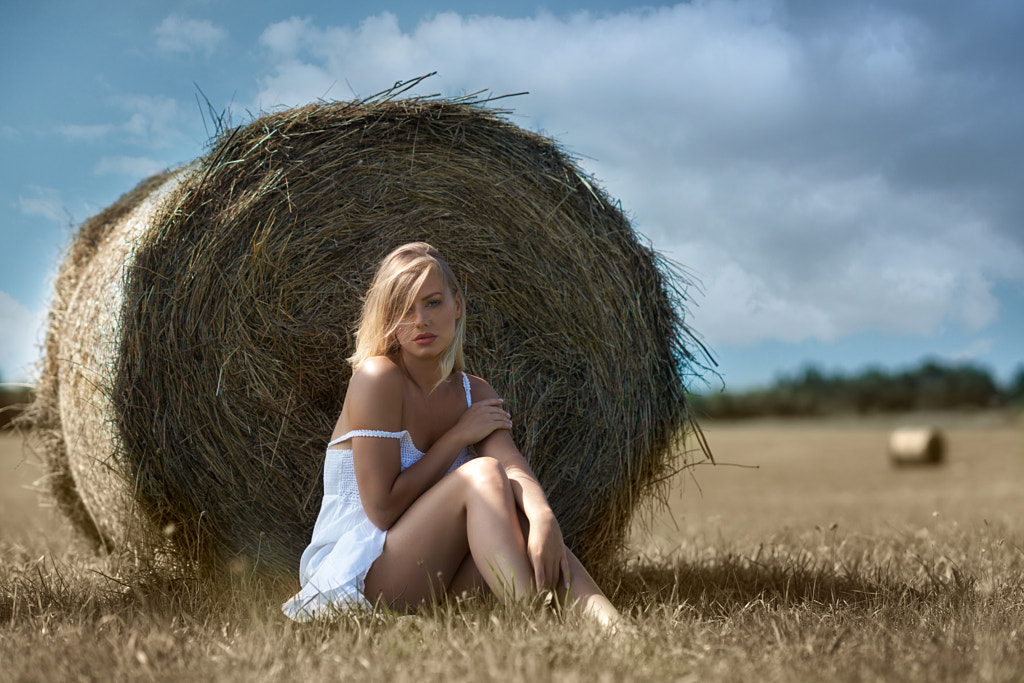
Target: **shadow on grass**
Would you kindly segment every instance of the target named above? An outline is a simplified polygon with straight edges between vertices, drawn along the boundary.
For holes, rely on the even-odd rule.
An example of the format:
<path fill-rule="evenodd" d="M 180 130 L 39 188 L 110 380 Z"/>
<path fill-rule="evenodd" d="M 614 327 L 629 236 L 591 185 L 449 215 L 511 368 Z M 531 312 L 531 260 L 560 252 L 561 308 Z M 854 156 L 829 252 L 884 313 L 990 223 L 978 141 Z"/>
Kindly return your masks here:
<path fill-rule="evenodd" d="M 611 594 L 614 602 L 625 609 L 643 613 L 655 608 L 689 612 L 702 619 L 729 618 L 754 606 L 764 609 L 789 609 L 797 607 L 811 607 L 822 610 L 871 611 L 886 607 L 920 605 L 949 606 L 960 604 L 972 594 L 975 580 L 958 572 L 946 578 L 925 572 L 924 580 L 902 574 L 897 567 L 844 565 L 816 558 L 808 553 L 791 554 L 774 552 L 764 557 L 760 552 L 753 557 L 731 554 L 694 562 L 683 558 L 636 561 L 619 572 Z"/>
<path fill-rule="evenodd" d="M 912 572 L 898 562 L 845 564 L 807 552 L 774 550 L 747 555 L 728 553 L 695 560 L 690 558 L 640 559 L 604 575 L 602 582 L 613 602 L 625 612 L 640 616 L 655 613 L 666 613 L 703 620 L 726 620 L 753 609 L 760 611 L 807 609 L 825 612 L 871 613 L 892 608 L 918 610 L 961 606 L 974 595 L 974 577 L 957 572 L 942 577 L 925 567 Z M 216 581 L 143 569 L 115 574 L 101 563 L 73 556 L 56 559 L 49 557 L 0 562 L 0 623 L 14 624 L 41 618 L 90 622 L 111 614 L 143 614 L 151 618 L 182 617 L 203 622 L 227 617 L 265 619 L 280 617 L 279 606 L 294 590 L 293 578 L 257 579 L 235 576 Z"/>

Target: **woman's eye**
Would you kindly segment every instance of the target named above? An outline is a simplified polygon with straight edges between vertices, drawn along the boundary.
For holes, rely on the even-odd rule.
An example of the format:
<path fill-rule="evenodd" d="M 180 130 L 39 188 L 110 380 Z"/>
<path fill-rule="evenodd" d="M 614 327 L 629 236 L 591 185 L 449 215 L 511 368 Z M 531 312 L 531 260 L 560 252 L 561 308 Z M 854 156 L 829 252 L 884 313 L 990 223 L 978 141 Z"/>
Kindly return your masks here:
<path fill-rule="evenodd" d="M 427 303 L 428 308 L 429 307 L 435 307 L 440 305 L 440 300 L 432 300 Z"/>

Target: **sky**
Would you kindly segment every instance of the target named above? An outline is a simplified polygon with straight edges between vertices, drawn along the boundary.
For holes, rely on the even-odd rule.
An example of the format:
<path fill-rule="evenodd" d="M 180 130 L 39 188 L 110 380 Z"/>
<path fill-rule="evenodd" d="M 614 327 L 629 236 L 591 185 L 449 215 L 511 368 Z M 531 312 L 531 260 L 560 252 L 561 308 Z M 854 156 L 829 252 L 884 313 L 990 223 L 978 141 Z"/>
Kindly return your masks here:
<path fill-rule="evenodd" d="M 76 227 L 153 173 L 191 161 L 206 153 L 216 114 L 240 125 L 263 113 L 314 101 L 364 98 L 401 81 L 437 71 L 411 94 L 522 93 L 500 102 L 513 124 L 554 137 L 623 207 L 641 238 L 686 268 L 696 281 L 686 320 L 712 352 L 728 391 L 762 386 L 811 363 L 825 371 L 851 373 L 873 366 L 895 372 L 927 360 L 978 363 L 1006 382 L 1024 365 L 1024 46 L 1024 4 L 1016 0 L 906 0 L 834 3 L 811 0 L 708 0 L 674 4 L 611 0 L 530 2 L 442 1 L 353 3 L 190 0 L 175 2 L 37 0 L 5 6 L 0 40 L 0 378 L 8 382 L 33 381 L 55 271 Z M 719 391 L 724 382 L 715 379 L 696 390 Z"/>

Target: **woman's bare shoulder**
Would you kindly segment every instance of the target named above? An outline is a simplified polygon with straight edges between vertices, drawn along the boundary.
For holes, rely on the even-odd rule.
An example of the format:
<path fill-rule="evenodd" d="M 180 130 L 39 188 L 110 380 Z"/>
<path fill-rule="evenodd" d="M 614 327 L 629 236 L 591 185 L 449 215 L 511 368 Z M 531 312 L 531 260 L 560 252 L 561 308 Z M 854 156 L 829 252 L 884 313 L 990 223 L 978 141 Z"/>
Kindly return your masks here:
<path fill-rule="evenodd" d="M 466 375 L 469 380 L 472 397 L 474 401 L 482 400 L 492 398 L 497 398 L 498 396 L 494 389 L 482 378 L 466 373 Z"/>
<path fill-rule="evenodd" d="M 354 428 L 367 428 L 366 425 L 372 423 L 374 428 L 379 429 L 389 428 L 382 423 L 397 423 L 392 427 L 397 429 L 401 422 L 404 391 L 402 370 L 394 361 L 384 356 L 379 356 L 365 360 L 353 373 L 346 396 L 345 405 Z"/>
<path fill-rule="evenodd" d="M 401 368 L 391 357 L 383 356 L 375 356 L 367 359 L 354 370 L 352 379 L 361 378 L 365 378 L 374 381 L 382 380 L 386 381 L 392 377 L 401 378 Z"/>
<path fill-rule="evenodd" d="M 350 392 L 354 388 L 358 391 L 370 390 L 375 391 L 402 391 L 403 374 L 401 369 L 395 361 L 385 356 L 376 356 L 366 360 L 355 369 L 349 383 Z"/>

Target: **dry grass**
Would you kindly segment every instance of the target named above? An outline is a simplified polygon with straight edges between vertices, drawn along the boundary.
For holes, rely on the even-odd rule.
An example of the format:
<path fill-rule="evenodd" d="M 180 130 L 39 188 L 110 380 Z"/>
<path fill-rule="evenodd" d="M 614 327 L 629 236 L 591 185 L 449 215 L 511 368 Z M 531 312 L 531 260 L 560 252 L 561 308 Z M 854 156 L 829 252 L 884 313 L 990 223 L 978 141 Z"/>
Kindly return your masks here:
<path fill-rule="evenodd" d="M 636 631 L 609 637 L 578 617 L 528 609 L 503 609 L 479 600 L 436 608 L 419 620 L 361 617 L 327 625 L 297 626 L 281 616 L 273 588 L 236 579 L 234 590 L 211 593 L 197 580 L 159 578 L 129 570 L 116 575 L 110 562 L 79 554 L 66 529 L 28 507 L 33 499 L 17 487 L 0 492 L 0 501 L 10 501 L 0 524 L 0 659 L 6 664 L 1 676 L 12 680 L 59 679 L 375 680 L 628 681 L 856 681 L 1021 680 L 1024 665 L 1024 503 L 1016 492 L 1024 478 L 1024 432 L 1020 423 L 999 422 L 950 425 L 948 466 L 930 471 L 891 468 L 884 453 L 889 424 L 711 425 L 707 435 L 721 460 L 760 466 L 755 470 L 721 467 L 698 472 L 705 496 L 675 480 L 672 509 L 681 529 L 672 532 L 668 516 L 658 515 L 653 533 L 633 536 L 634 559 L 609 587 L 614 602 L 631 615 Z M 20 459 L 16 442 L 0 441 L 5 471 Z"/>

